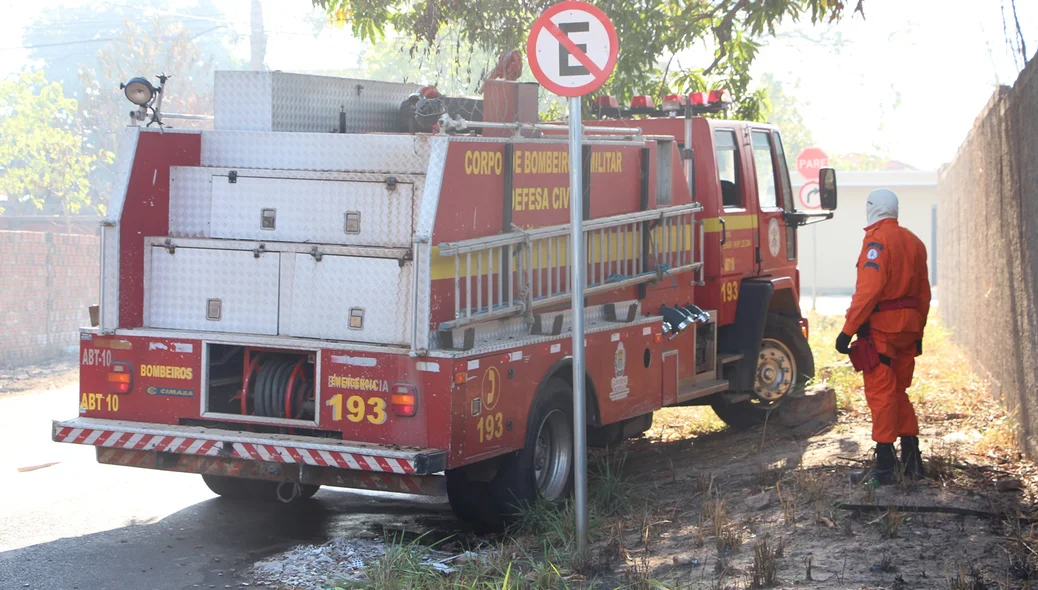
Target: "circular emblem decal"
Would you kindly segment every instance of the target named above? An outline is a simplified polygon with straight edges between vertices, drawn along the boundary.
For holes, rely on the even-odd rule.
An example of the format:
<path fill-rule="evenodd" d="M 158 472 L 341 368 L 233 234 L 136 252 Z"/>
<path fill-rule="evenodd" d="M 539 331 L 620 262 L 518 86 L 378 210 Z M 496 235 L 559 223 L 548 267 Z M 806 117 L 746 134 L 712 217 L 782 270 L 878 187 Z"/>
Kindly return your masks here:
<path fill-rule="evenodd" d="M 779 255 L 781 244 L 781 239 L 779 225 L 776 218 L 772 218 L 769 223 L 768 234 L 769 250 L 772 256 L 775 257 Z"/>
<path fill-rule="evenodd" d="M 879 254 L 877 250 L 878 249 L 872 248 L 867 253 L 867 259 L 870 260 L 874 260 L 878 258 Z"/>

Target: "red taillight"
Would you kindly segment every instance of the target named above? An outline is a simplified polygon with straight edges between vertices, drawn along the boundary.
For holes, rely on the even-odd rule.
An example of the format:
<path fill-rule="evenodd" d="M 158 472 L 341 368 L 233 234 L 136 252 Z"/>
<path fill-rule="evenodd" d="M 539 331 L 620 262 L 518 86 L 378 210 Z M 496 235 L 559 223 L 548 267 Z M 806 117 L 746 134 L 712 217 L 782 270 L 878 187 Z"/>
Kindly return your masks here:
<path fill-rule="evenodd" d="M 391 396 L 391 404 L 394 414 L 401 417 L 414 417 L 417 413 L 418 391 L 416 385 L 401 383 L 394 385 L 393 392 Z"/>
<path fill-rule="evenodd" d="M 710 92 L 708 102 L 712 104 L 717 103 L 728 104 L 733 102 L 731 94 L 726 90 L 714 90 Z"/>
<path fill-rule="evenodd" d="M 602 95 L 595 98 L 595 106 L 601 108 L 608 108 L 615 109 L 619 108 L 619 103 L 616 97 L 612 96 Z"/>
<path fill-rule="evenodd" d="M 632 98 L 631 105 L 632 109 L 642 108 L 649 109 L 655 108 L 655 104 L 653 98 L 647 95 L 637 95 Z"/>
<path fill-rule="evenodd" d="M 118 361 L 112 363 L 106 380 L 110 391 L 114 393 L 129 393 L 132 387 L 133 379 L 132 366 L 126 362 Z"/>

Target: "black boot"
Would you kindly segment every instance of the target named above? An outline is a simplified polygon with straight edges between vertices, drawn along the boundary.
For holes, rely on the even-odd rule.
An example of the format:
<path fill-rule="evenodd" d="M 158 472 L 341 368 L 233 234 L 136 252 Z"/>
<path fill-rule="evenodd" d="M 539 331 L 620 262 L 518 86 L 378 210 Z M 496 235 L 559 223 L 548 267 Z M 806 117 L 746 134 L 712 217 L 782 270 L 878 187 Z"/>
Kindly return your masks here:
<path fill-rule="evenodd" d="M 877 444 L 875 451 L 876 459 L 874 467 L 858 471 L 851 472 L 850 477 L 851 482 L 856 485 L 871 481 L 876 485 L 890 485 L 896 482 L 895 473 L 897 465 L 897 460 L 893 444 Z"/>
<path fill-rule="evenodd" d="M 901 460 L 906 478 L 916 480 L 924 478 L 925 474 L 922 462 L 918 436 L 901 436 Z"/>

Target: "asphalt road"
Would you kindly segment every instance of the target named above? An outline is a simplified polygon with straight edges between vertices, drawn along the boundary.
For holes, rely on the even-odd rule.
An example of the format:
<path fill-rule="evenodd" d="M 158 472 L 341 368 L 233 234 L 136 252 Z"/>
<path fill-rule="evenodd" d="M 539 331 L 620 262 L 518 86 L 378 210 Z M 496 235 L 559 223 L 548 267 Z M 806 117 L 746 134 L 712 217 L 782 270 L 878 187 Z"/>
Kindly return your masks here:
<path fill-rule="evenodd" d="M 197 475 L 162 472 L 97 464 L 92 447 L 51 442 L 49 421 L 76 415 L 78 386 L 0 396 L 0 589 L 79 590 L 177 590 L 193 588 L 243 588 L 242 572 L 258 559 L 300 543 L 322 543 L 334 536 L 381 536 L 385 529 L 410 531 L 457 527 L 445 503 L 421 503 L 323 490 L 310 502 L 289 506 L 278 504 L 240 505 L 215 497 Z"/>

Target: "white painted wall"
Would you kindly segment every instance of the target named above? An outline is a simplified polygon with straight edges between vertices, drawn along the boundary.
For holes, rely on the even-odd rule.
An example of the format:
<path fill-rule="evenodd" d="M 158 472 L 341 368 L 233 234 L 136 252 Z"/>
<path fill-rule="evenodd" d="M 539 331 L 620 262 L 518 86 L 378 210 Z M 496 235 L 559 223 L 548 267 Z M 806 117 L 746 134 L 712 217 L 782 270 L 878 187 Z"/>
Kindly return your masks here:
<path fill-rule="evenodd" d="M 856 275 L 855 265 L 864 238 L 865 206 L 868 193 L 878 188 L 889 188 L 899 196 L 899 222 L 918 236 L 924 243 L 930 256 L 931 278 L 934 263 L 933 242 L 933 208 L 937 201 L 937 171 L 881 171 L 857 172 L 838 171 L 838 207 L 834 219 L 801 228 L 799 232 L 799 264 L 802 294 L 807 298 L 815 287 L 819 295 L 853 293 Z M 803 181 L 795 171 L 792 176 L 794 194 L 798 194 Z"/>

